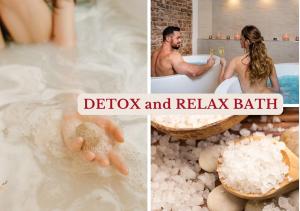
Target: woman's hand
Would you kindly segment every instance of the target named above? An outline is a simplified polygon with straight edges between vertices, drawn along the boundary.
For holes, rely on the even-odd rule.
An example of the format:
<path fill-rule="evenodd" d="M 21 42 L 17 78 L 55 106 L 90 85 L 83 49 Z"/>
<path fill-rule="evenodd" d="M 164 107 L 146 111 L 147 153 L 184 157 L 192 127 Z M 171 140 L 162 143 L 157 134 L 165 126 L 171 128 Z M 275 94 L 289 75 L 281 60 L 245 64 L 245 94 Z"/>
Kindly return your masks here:
<path fill-rule="evenodd" d="M 226 59 L 224 58 L 220 58 L 220 65 L 225 68 L 227 63 Z"/>
<path fill-rule="evenodd" d="M 85 150 L 82 149 L 85 140 L 81 137 L 76 136 L 76 130 L 77 126 L 84 122 L 91 122 L 95 124 L 104 130 L 106 134 L 114 145 L 124 142 L 124 138 L 122 133 L 116 124 L 114 124 L 111 120 L 106 118 L 102 116 L 82 116 L 77 113 L 71 113 L 63 115 L 62 128 L 62 134 L 65 145 L 66 144 L 67 148 L 74 152 L 79 152 L 85 160 L 98 164 L 99 166 L 106 167 L 112 165 L 121 173 L 128 176 L 128 169 L 121 158 L 118 153 L 114 151 L 113 146 L 106 155 L 100 152 Z"/>

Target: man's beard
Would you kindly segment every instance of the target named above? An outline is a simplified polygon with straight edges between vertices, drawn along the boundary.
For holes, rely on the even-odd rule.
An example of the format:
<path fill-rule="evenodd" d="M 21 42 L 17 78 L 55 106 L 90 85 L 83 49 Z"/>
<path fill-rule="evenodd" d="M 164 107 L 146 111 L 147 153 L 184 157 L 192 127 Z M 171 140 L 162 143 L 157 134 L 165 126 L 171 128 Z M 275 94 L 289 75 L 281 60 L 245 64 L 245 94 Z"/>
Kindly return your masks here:
<path fill-rule="evenodd" d="M 172 45 L 172 47 L 173 49 L 178 50 L 180 47 L 180 45 Z"/>

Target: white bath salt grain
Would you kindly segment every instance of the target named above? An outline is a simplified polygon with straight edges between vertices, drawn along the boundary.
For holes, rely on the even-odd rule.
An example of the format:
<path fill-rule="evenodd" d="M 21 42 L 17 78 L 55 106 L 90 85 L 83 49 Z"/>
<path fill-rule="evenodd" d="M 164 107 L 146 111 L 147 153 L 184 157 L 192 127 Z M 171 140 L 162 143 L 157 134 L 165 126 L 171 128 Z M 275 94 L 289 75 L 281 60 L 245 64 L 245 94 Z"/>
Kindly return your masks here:
<path fill-rule="evenodd" d="M 286 146 L 281 142 L 275 141 L 275 139 L 269 136 L 265 136 L 255 141 L 250 141 L 248 138 L 238 143 L 233 144 L 225 148 L 222 155 L 221 162 L 218 170 L 219 176 L 223 179 L 224 183 L 237 190 L 246 193 L 265 193 L 272 189 L 277 187 L 284 179 L 289 169 L 287 165 L 283 161 L 283 157 L 280 150 Z"/>
<path fill-rule="evenodd" d="M 279 207 L 289 211 L 298 211 L 298 209 L 291 204 L 290 203 L 288 198 L 284 197 L 279 197 L 278 202 Z"/>
<path fill-rule="evenodd" d="M 251 133 L 248 129 L 244 128 L 240 130 L 240 135 L 246 137 L 246 136 L 250 136 Z"/>
<path fill-rule="evenodd" d="M 297 209 L 295 210 L 299 210 L 299 190 L 296 190 L 288 194 L 289 201 L 291 205 L 292 205 Z"/>
<path fill-rule="evenodd" d="M 279 208 L 281 207 L 275 206 L 277 205 L 273 202 L 265 206 L 264 207 L 262 210 L 263 211 L 283 211 Z"/>
<path fill-rule="evenodd" d="M 253 123 L 250 128 L 251 131 L 257 131 L 258 127 L 257 124 Z"/>
<path fill-rule="evenodd" d="M 280 123 L 281 121 L 281 119 L 277 116 L 273 116 L 272 122 L 275 123 Z"/>
<path fill-rule="evenodd" d="M 178 128 L 198 128 L 211 123 L 217 122 L 226 118 L 230 117 L 230 115 L 155 115 L 157 116 L 152 116 L 152 121 L 167 127 Z"/>
<path fill-rule="evenodd" d="M 267 116 L 262 115 L 260 118 L 260 122 L 265 123 L 267 122 Z"/>
<path fill-rule="evenodd" d="M 205 186 L 211 190 L 215 188 L 216 175 L 215 177 L 215 175 L 211 173 L 206 173 L 206 172 L 202 174 L 197 177 L 200 180 L 205 184 Z"/>
<path fill-rule="evenodd" d="M 235 125 L 230 129 L 234 131 L 239 131 L 242 125 L 243 124 L 239 123 Z"/>

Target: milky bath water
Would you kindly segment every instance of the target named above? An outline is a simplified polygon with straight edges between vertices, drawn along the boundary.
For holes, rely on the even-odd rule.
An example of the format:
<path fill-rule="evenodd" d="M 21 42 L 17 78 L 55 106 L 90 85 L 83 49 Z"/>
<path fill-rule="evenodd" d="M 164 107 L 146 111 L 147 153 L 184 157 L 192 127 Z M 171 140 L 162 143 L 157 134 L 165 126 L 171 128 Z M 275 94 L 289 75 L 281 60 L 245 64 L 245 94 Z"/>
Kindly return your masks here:
<path fill-rule="evenodd" d="M 61 134 L 61 120 L 64 108 L 68 107 L 66 100 L 71 94 L 92 93 L 146 92 L 146 36 L 145 23 L 140 22 L 133 17 L 128 16 L 128 12 L 122 10 L 118 1 L 105 1 L 97 1 L 93 4 L 83 4 L 76 8 L 77 49 L 73 51 L 59 49 L 49 44 L 24 46 L 12 44 L 6 49 L 0 52 L 0 198 L 0 210 L 112 210 L 146 210 L 146 142 L 147 126 L 145 117 L 116 116 L 112 117 L 120 126 L 124 133 L 125 143 L 118 146 L 118 150 L 129 168 L 129 174 L 126 178 L 111 167 L 105 168 L 97 167 L 82 160 L 78 154 L 70 152 L 64 145 Z"/>

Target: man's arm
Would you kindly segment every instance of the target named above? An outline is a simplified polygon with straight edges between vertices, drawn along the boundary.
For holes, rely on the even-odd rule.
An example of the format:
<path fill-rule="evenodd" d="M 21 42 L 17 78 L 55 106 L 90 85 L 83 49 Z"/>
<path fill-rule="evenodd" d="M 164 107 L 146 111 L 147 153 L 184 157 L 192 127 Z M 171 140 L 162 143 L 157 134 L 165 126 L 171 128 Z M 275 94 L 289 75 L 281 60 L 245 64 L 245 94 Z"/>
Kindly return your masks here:
<path fill-rule="evenodd" d="M 156 52 L 154 52 L 151 56 L 151 77 L 155 77 L 156 76 L 155 67 L 155 60 L 158 58 L 155 58 L 155 56 Z"/>
<path fill-rule="evenodd" d="M 180 74 L 184 74 L 190 77 L 194 77 L 202 75 L 204 73 L 210 69 L 214 64 L 214 60 L 212 59 L 206 64 L 200 65 L 190 64 L 184 61 L 182 57 L 179 53 L 174 53 L 174 55 L 172 55 L 172 59 L 171 60 L 172 66 L 176 72 Z"/>

